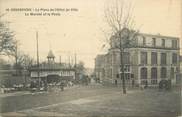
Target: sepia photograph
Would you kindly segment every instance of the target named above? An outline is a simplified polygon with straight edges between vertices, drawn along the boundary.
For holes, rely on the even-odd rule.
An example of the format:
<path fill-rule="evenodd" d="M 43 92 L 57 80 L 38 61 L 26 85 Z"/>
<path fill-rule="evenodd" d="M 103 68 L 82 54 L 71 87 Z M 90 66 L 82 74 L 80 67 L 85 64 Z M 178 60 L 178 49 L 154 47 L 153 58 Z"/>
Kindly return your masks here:
<path fill-rule="evenodd" d="M 0 0 L 0 117 L 182 117 L 182 48 L 182 0 Z"/>

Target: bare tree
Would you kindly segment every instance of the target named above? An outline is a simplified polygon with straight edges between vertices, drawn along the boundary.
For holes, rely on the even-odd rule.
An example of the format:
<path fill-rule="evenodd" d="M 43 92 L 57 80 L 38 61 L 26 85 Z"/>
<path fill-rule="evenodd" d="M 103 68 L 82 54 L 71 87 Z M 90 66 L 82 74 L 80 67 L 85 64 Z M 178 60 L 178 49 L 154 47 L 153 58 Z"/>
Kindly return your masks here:
<path fill-rule="evenodd" d="M 85 69 L 86 69 L 84 65 L 84 62 L 83 61 L 79 61 L 79 62 L 76 66 L 77 72 L 83 74 L 85 73 Z"/>
<path fill-rule="evenodd" d="M 0 51 L 0 55 L 8 55 L 12 54 L 13 51 L 15 47 L 16 41 L 14 39 L 14 34 L 8 27 L 8 22 L 5 22 L 1 20 L 1 18 L 5 15 L 0 15 Z"/>
<path fill-rule="evenodd" d="M 18 75 L 19 72 L 20 74 L 22 70 L 26 70 L 26 71 L 30 69 L 35 63 L 35 60 L 28 55 L 23 53 L 24 52 L 17 52 L 17 50 L 13 56 L 15 57 L 15 61 L 16 61 L 14 65 L 14 67 L 16 71 L 16 75 Z"/>
<path fill-rule="evenodd" d="M 36 63 L 34 59 L 28 55 L 27 54 L 23 54 L 22 57 L 23 58 L 22 62 L 22 66 L 23 66 L 25 70 L 28 70 Z"/>
<path fill-rule="evenodd" d="M 124 71 L 124 60 L 123 62 L 124 56 L 124 50 L 131 47 L 134 41 L 136 36 L 138 33 L 139 32 L 135 30 L 135 25 L 134 18 L 132 14 L 133 14 L 133 8 L 131 3 L 128 3 L 128 1 L 120 0 L 116 0 L 110 4 L 106 7 L 104 12 L 105 16 L 106 23 L 108 24 L 110 28 L 111 34 L 113 34 L 118 41 L 116 42 L 119 42 L 118 47 L 120 50 L 120 71 L 121 75 L 120 75 L 123 82 L 122 83 L 123 89 L 123 93 L 126 94 L 125 78 Z"/>

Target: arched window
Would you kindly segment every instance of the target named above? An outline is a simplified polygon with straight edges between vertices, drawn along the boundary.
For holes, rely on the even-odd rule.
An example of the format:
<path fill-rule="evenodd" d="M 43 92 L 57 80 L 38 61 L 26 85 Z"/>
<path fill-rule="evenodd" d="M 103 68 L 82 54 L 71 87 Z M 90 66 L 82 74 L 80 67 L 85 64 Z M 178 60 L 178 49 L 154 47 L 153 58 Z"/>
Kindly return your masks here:
<path fill-rule="evenodd" d="M 157 84 L 157 68 L 152 68 L 151 71 L 151 84 Z"/>
<path fill-rule="evenodd" d="M 141 68 L 140 74 L 141 76 L 140 75 L 141 79 L 141 84 L 145 84 L 146 86 L 147 82 L 147 68 Z"/>
<path fill-rule="evenodd" d="M 147 68 L 141 68 L 141 79 L 147 79 Z"/>
<path fill-rule="evenodd" d="M 162 67 L 161 70 L 161 78 L 166 78 L 167 74 L 166 76 L 167 72 L 167 71 L 165 67 Z"/>
<path fill-rule="evenodd" d="M 152 68 L 151 71 L 151 78 L 153 79 L 157 79 L 157 68 Z"/>

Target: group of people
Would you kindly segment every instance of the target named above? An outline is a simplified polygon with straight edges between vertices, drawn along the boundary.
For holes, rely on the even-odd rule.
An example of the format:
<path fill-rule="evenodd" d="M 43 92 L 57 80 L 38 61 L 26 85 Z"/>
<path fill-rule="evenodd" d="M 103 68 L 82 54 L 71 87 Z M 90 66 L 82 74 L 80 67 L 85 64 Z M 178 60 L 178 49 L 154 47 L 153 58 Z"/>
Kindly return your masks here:
<path fill-rule="evenodd" d="M 30 89 L 36 89 L 40 88 L 42 90 L 47 91 L 51 91 L 53 89 L 61 89 L 61 91 L 64 91 L 64 87 L 69 87 L 73 86 L 73 82 L 71 81 L 62 81 L 58 82 L 46 83 L 42 81 L 41 80 L 40 85 L 38 82 L 34 81 L 32 81 L 30 85 Z"/>

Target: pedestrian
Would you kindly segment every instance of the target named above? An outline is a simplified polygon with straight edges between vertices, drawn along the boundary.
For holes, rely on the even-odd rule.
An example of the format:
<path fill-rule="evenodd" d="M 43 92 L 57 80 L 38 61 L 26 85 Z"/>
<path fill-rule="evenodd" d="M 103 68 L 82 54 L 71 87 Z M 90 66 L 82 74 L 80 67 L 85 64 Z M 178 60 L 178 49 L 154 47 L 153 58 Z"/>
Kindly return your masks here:
<path fill-rule="evenodd" d="M 64 91 L 64 83 L 62 82 L 60 83 L 61 91 Z"/>
<path fill-rule="evenodd" d="M 115 84 L 117 87 L 117 80 L 115 80 Z"/>
<path fill-rule="evenodd" d="M 132 88 L 134 88 L 135 82 L 133 78 L 132 81 Z"/>

